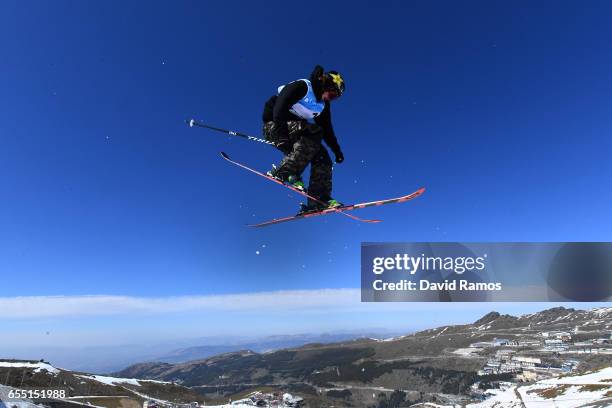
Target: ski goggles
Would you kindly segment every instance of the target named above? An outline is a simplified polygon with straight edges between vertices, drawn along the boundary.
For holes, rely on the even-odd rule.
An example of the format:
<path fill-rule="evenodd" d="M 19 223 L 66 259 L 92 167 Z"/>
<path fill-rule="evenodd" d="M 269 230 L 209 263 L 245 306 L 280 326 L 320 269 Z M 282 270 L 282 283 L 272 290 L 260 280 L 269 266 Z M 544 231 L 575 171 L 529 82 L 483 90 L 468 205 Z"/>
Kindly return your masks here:
<path fill-rule="evenodd" d="M 341 95 L 338 91 L 338 90 L 334 88 L 329 88 L 331 89 L 326 89 L 325 92 L 327 92 L 329 96 L 330 100 L 339 98 Z"/>

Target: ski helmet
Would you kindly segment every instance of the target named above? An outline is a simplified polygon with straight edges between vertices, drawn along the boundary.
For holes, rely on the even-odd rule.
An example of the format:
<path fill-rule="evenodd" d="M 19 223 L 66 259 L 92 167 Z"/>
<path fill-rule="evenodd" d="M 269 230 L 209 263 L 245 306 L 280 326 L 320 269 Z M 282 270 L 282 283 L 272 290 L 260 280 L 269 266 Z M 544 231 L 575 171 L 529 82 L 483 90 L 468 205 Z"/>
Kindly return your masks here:
<path fill-rule="evenodd" d="M 333 90 L 337 92 L 338 96 L 340 96 L 344 93 L 345 89 L 345 83 L 340 73 L 336 71 L 329 71 L 324 74 L 325 80 L 325 90 Z"/>

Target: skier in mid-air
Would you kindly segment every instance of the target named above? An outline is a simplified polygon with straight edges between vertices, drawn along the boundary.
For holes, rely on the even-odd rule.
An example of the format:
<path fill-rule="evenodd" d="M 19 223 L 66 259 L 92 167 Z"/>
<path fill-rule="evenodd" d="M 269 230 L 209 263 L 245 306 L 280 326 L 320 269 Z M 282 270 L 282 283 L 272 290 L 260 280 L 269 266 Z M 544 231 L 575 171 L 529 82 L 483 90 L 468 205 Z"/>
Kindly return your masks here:
<path fill-rule="evenodd" d="M 267 174 L 304 191 L 305 187 L 300 176 L 310 163 L 311 171 L 307 193 L 319 201 L 308 199 L 308 203 L 300 208 L 300 214 L 318 211 L 327 208 L 334 208 L 343 205 L 331 197 L 332 187 L 332 162 L 326 148 L 322 144 L 323 140 L 335 154 L 335 163 L 343 163 L 344 157 L 332 127 L 330 102 L 343 94 L 346 86 L 342 77 L 337 71 L 324 72 L 321 66 L 317 65 L 308 79 L 300 79 L 278 88 L 278 94 L 271 97 L 265 104 L 263 115 L 263 132 L 266 139 L 274 144 L 285 155 L 278 167 L 274 168 Z"/>
<path fill-rule="evenodd" d="M 324 72 L 323 68 L 317 64 L 309 79 L 300 79 L 279 87 L 277 93 L 266 102 L 263 114 L 263 131 L 265 139 L 256 137 L 243 133 L 211 126 L 193 119 L 186 121 L 190 127 L 200 127 L 261 143 L 272 144 L 284 154 L 282 161 L 266 174 L 248 165 L 233 159 L 225 152 L 220 152 L 223 158 L 234 165 L 278 184 L 308 198 L 307 204 L 302 206 L 299 214 L 248 225 L 252 227 L 262 227 L 307 218 L 337 213 L 357 221 L 368 223 L 377 223 L 382 220 L 361 218 L 349 213 L 354 210 L 394 203 L 402 203 L 415 199 L 425 192 L 424 186 L 409 194 L 398 197 L 346 205 L 340 203 L 331 197 L 332 187 L 332 162 L 326 148 L 322 144 L 323 140 L 333 152 L 337 163 L 343 163 L 344 157 L 332 127 L 330 102 L 343 94 L 345 90 L 345 84 L 341 75 L 335 71 Z M 309 163 L 311 167 L 310 181 L 307 192 L 301 179 L 301 175 Z"/>

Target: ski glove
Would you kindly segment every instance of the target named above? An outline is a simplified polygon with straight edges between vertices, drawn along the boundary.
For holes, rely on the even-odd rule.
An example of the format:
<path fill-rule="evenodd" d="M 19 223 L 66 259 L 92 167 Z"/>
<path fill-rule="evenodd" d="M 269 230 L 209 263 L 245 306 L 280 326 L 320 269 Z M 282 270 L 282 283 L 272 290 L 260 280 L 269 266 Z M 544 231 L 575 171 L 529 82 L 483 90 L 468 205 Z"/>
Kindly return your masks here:
<path fill-rule="evenodd" d="M 338 152 L 334 152 L 335 156 L 335 162 L 339 164 L 343 162 L 344 160 L 344 156 L 341 150 L 336 151 Z"/>

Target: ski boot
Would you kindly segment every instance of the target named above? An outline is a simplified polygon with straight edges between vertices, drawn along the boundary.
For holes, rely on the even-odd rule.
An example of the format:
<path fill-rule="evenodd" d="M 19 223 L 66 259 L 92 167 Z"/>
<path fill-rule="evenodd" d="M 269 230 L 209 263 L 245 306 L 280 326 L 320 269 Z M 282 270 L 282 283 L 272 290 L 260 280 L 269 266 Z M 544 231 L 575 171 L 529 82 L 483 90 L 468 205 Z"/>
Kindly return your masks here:
<path fill-rule="evenodd" d="M 335 208 L 344 206 L 342 205 L 344 204 L 334 199 L 331 199 L 327 201 L 327 209 Z"/>
<path fill-rule="evenodd" d="M 302 180 L 299 176 L 296 176 L 290 175 L 284 182 L 299 190 L 303 192 L 307 191 L 306 190 L 305 186 Z"/>
<path fill-rule="evenodd" d="M 301 177 L 294 175 L 290 175 L 285 178 L 281 177 L 282 176 L 277 175 L 278 171 L 277 167 L 273 163 L 273 169 L 267 172 L 267 175 L 292 187 L 303 192 L 307 191 L 306 190 L 305 186 L 301 178 Z"/>
<path fill-rule="evenodd" d="M 325 205 L 321 204 L 317 202 L 309 202 L 308 204 L 300 203 L 300 209 L 297 215 L 304 215 L 310 213 L 314 213 L 323 211 L 329 209 L 337 208 L 342 206 L 343 204 L 334 199 L 329 199 L 331 200 L 327 200 Z"/>

